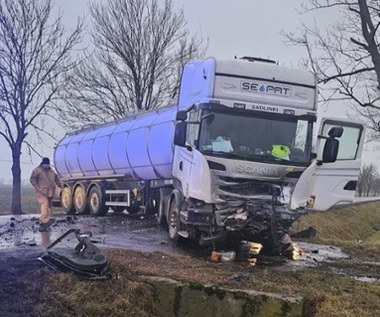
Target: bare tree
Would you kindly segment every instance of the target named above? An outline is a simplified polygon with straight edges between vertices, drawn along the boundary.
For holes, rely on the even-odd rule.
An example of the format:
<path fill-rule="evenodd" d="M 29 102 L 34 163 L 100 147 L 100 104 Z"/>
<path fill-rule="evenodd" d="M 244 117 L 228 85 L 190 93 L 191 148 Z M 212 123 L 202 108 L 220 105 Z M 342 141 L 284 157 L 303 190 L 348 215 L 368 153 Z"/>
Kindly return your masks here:
<path fill-rule="evenodd" d="M 375 197 L 376 197 L 380 196 L 380 175 L 377 175 L 379 176 L 375 179 L 374 184 L 374 188 L 373 192 Z"/>
<path fill-rule="evenodd" d="M 373 117 L 373 113 L 379 114 L 380 105 L 380 2 L 376 0 L 309 0 L 307 5 L 303 6 L 302 14 L 320 13 L 324 10 L 335 10 L 337 18 L 325 30 L 321 30 L 315 21 L 313 26 L 302 24 L 299 34 L 282 32 L 290 44 L 302 46 L 307 50 L 308 58 L 303 60 L 304 65 L 312 70 L 319 80 L 322 101 L 345 100 L 353 101 L 361 107 L 368 107 L 375 110 L 362 110 L 376 120 L 369 121 L 369 127 L 372 131 L 380 132 L 379 122 Z"/>
<path fill-rule="evenodd" d="M 95 48 L 91 54 L 87 53 L 82 65 L 71 75 L 66 91 L 65 98 L 67 107 L 61 108 L 61 121 L 66 127 L 75 128 L 87 124 L 100 123 L 125 117 L 128 113 L 160 107 L 173 98 L 177 92 L 181 70 L 186 62 L 203 54 L 207 46 L 202 39 L 190 34 L 182 11 L 175 13 L 172 0 L 159 1 L 155 0 L 107 0 L 98 3 L 92 2 L 90 8 L 93 25 L 92 38 Z"/>
<path fill-rule="evenodd" d="M 357 192 L 360 198 L 361 197 L 368 197 L 370 193 L 370 192 L 374 192 L 376 191 L 376 187 L 379 179 L 379 175 L 376 167 L 373 163 L 368 165 L 364 165 L 361 170 L 360 172 L 358 181 L 357 186 Z"/>
<path fill-rule="evenodd" d="M 11 211 L 15 214 L 21 214 L 21 176 L 20 159 L 23 144 L 28 146 L 28 141 L 33 137 L 43 137 L 50 134 L 45 130 L 43 117 L 49 116 L 47 108 L 54 100 L 64 85 L 63 75 L 75 65 L 70 58 L 69 54 L 75 44 L 79 41 L 82 25 L 79 20 L 74 31 L 66 37 L 61 17 L 56 18 L 53 22 L 49 22 L 52 6 L 51 0 L 0 0 L 0 136 L 4 138 L 11 150 L 12 156 L 12 166 L 13 186 Z"/>

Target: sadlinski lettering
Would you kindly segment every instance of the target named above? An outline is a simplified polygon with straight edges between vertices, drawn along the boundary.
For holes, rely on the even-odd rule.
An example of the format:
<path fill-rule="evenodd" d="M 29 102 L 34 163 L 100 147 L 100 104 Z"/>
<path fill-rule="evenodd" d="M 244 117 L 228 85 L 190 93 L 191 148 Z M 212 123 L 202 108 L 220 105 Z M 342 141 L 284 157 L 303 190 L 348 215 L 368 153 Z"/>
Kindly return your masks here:
<path fill-rule="evenodd" d="M 273 112 L 279 112 L 279 108 L 274 106 L 258 105 L 253 104 L 252 106 L 252 110 L 268 111 Z"/>

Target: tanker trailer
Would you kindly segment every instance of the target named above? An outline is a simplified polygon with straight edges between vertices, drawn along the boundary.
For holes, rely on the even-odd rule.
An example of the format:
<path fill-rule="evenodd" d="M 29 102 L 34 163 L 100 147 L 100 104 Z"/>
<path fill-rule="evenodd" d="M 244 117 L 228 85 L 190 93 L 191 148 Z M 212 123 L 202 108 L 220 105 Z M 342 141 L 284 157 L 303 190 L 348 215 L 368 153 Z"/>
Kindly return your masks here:
<path fill-rule="evenodd" d="M 141 208 L 154 213 L 158 207 L 159 190 L 163 190 L 172 184 L 171 176 L 173 156 L 173 140 L 175 118 L 178 106 L 170 106 L 134 116 L 125 119 L 67 134 L 59 143 L 55 150 L 54 157 L 55 167 L 65 186 L 61 194 L 61 205 L 67 213 L 90 213 L 96 215 L 105 215 L 110 207 L 118 212 L 126 209 L 131 213 L 136 213 Z"/>
<path fill-rule="evenodd" d="M 326 210 L 337 204 L 352 202 L 360 169 L 364 132 L 363 124 L 335 118 L 320 119 L 318 134 L 314 135 L 314 126 L 317 119 L 317 86 L 315 76 L 308 72 L 282 67 L 267 60 L 248 58 L 228 61 L 209 58 L 188 63 L 183 69 L 178 104 L 129 117 L 125 119 L 67 134 L 56 148 L 54 156 L 55 166 L 65 186 L 61 196 L 62 205 L 67 212 L 105 214 L 108 208 L 120 211 L 156 213 L 160 224 L 166 221 L 171 239 L 191 238 L 203 245 L 226 239 L 244 239 L 263 243 L 277 252 L 291 224 L 309 210 Z"/>

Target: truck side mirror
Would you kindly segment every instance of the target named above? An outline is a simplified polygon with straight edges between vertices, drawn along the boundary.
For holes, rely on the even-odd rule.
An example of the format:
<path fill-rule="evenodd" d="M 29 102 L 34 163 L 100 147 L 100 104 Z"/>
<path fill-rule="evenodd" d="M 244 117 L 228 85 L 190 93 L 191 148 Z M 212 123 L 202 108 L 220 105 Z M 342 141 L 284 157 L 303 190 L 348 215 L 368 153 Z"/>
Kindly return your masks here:
<path fill-rule="evenodd" d="M 174 144 L 183 147 L 185 147 L 186 143 L 187 122 L 183 121 L 181 121 L 176 123 L 174 134 Z"/>
<path fill-rule="evenodd" d="M 343 128 L 341 127 L 333 127 L 329 130 L 328 135 L 332 138 L 338 138 L 342 136 L 343 132 Z"/>
<path fill-rule="evenodd" d="M 179 121 L 185 121 L 187 118 L 187 111 L 180 110 L 182 111 L 178 111 L 176 114 L 176 120 Z"/>
<path fill-rule="evenodd" d="M 324 147 L 322 157 L 322 162 L 325 163 L 331 163 L 336 161 L 338 153 L 339 147 L 339 141 L 333 138 L 327 138 Z"/>

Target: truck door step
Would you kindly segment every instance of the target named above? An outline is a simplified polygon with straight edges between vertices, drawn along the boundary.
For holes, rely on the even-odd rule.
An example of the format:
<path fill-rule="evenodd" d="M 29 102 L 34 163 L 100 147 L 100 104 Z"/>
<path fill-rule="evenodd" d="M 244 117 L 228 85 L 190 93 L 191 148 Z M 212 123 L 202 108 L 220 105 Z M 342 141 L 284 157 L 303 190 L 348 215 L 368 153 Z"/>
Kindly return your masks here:
<path fill-rule="evenodd" d="M 184 238 L 189 238 L 189 233 L 186 231 L 178 231 L 178 235 Z"/>

